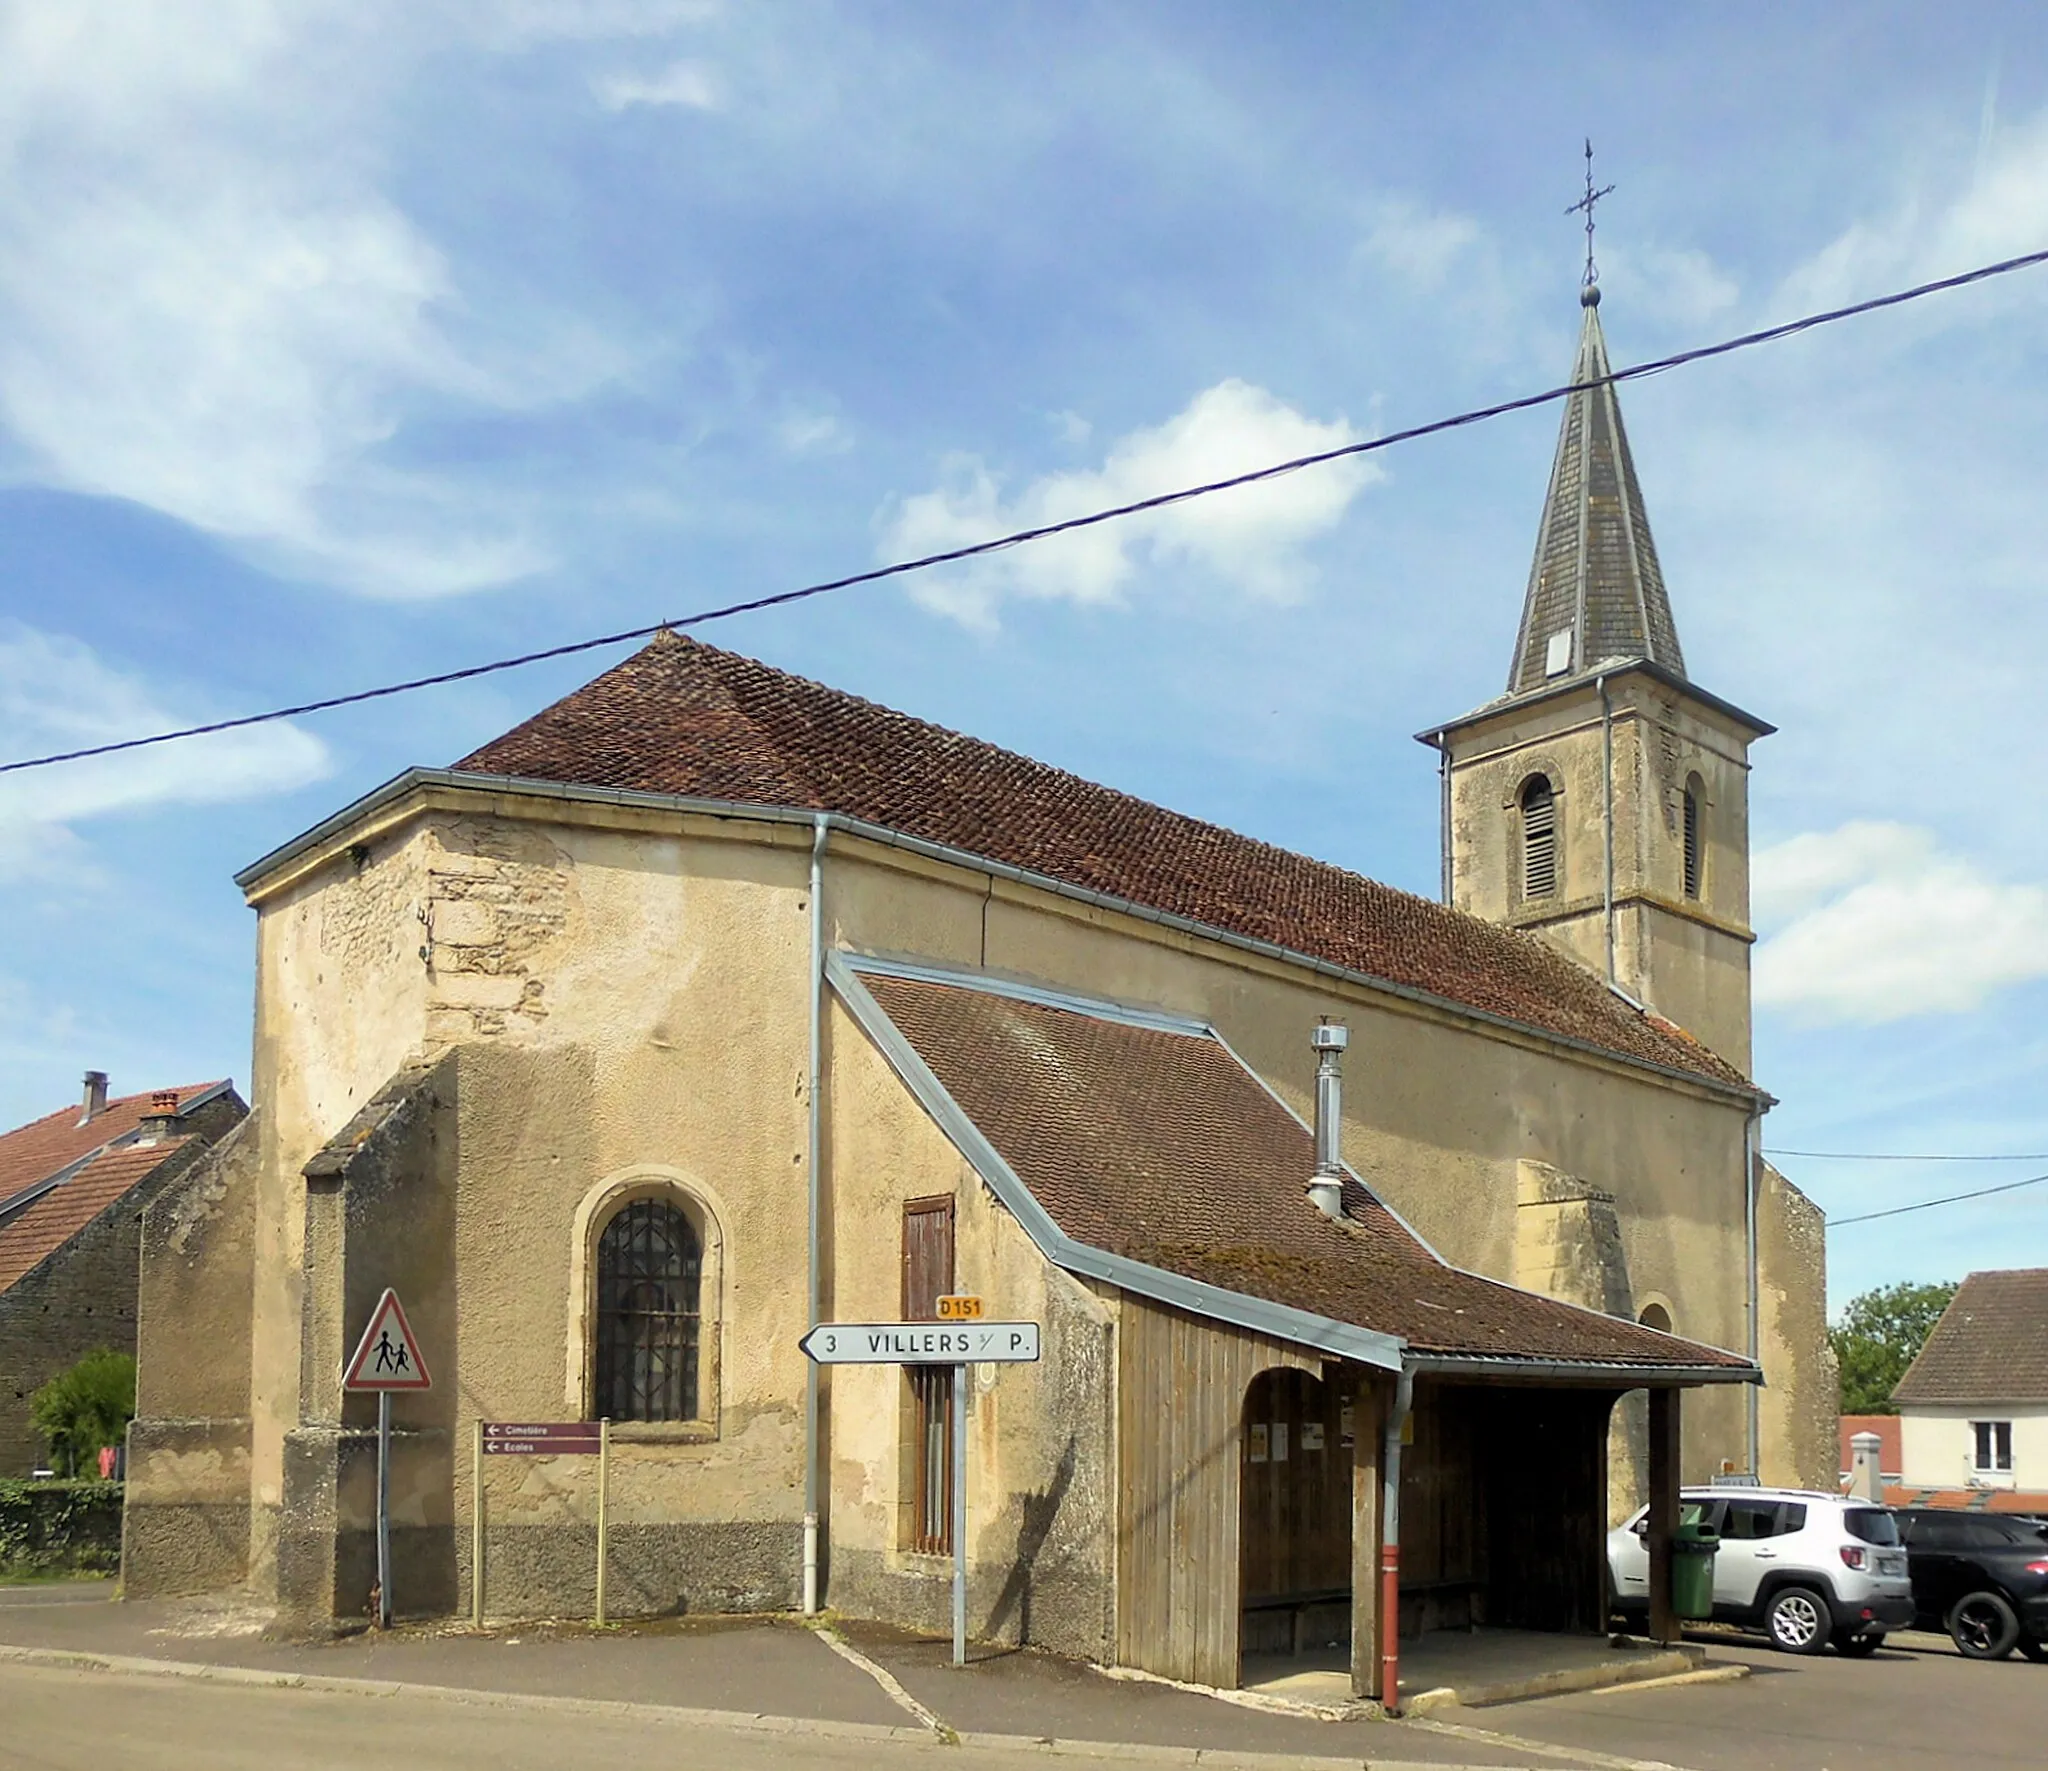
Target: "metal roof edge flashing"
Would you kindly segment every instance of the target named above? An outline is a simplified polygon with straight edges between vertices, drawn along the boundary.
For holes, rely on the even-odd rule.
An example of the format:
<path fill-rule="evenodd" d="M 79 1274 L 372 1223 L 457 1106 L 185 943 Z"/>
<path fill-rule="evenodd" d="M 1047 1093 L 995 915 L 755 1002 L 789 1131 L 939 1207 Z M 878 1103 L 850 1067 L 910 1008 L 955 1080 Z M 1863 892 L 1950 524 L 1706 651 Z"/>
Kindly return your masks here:
<path fill-rule="evenodd" d="M 1681 1068 L 1346 966 L 1265 939 L 1249 936 L 836 812 L 436 769 L 410 769 L 234 875 L 236 885 L 246 893 L 261 878 L 372 812 L 420 787 L 437 786 L 559 800 L 641 807 L 815 827 L 820 819 L 831 829 L 1211 941 L 1473 1022 L 1736 1100 L 1749 1101 L 1755 1090 L 1702 1072 Z M 1417 898 L 1435 911 L 1445 908 Z"/>
<path fill-rule="evenodd" d="M 854 973 L 938 984 L 1081 1014 L 1146 1030 L 1186 1036 L 1220 1038 L 1211 1025 L 1198 1019 L 1082 995 L 996 974 L 836 949 L 836 954 Z"/>
<path fill-rule="evenodd" d="M 987 1184 L 1046 1259 L 1060 1268 L 1199 1315 L 1390 1371 L 1401 1368 L 1403 1343 L 1394 1337 L 1207 1284 L 1076 1241 L 1065 1234 L 1019 1176 L 955 1100 L 862 982 L 855 957 L 835 949 L 826 958 L 827 977 L 836 993 L 908 1089 Z"/>
<path fill-rule="evenodd" d="M 1515 1375 L 1550 1378 L 1624 1378 L 1633 1380 L 1626 1388 L 1652 1387 L 1656 1383 L 1687 1386 L 1721 1383 L 1762 1384 L 1762 1369 L 1748 1362 L 1737 1366 L 1663 1365 L 1638 1365 L 1624 1362 L 1525 1357 L 1516 1355 L 1433 1354 L 1410 1351 L 1404 1356 L 1408 1368 L 1420 1376 Z"/>

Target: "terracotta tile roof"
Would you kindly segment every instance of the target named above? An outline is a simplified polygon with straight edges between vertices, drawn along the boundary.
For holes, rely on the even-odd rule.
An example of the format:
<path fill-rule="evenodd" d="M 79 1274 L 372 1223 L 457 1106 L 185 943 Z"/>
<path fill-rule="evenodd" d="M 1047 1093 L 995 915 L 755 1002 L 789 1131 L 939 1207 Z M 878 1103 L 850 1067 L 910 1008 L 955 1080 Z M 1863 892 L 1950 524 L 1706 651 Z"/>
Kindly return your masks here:
<path fill-rule="evenodd" d="M 946 1089 L 1069 1238 L 1220 1287 L 1402 1338 L 1416 1351 L 1446 1355 L 1743 1368 L 1741 1358 L 1448 1268 L 1356 1181 L 1346 1183 L 1346 1226 L 1326 1219 L 1304 1195 L 1314 1161 L 1313 1137 L 1214 1036 L 1167 1031 L 957 985 L 866 974 L 863 983 Z"/>
<path fill-rule="evenodd" d="M 1853 1464 L 1850 1441 L 1854 1435 L 1864 1432 L 1875 1433 L 1879 1439 L 1879 1472 L 1881 1478 L 1897 1478 L 1902 1471 L 1902 1442 L 1900 1417 L 1896 1415 L 1845 1415 L 1838 1416 L 1839 1469 L 1845 1480 L 1852 1470 Z"/>
<path fill-rule="evenodd" d="M 1896 1507 L 1922 1507 L 2048 1518 L 2048 1493 L 2015 1490 L 1973 1489 L 1935 1489 L 1899 1484 L 1886 1484 L 1882 1491 L 1885 1504 Z"/>
<path fill-rule="evenodd" d="M 0 1135 L 0 1290 L 5 1290 L 92 1221 L 104 1209 L 140 1182 L 186 1140 L 178 1138 L 147 1146 L 120 1142 L 132 1136 L 151 1109 L 156 1090 L 109 1100 L 105 1109 L 81 1126 L 81 1107 L 74 1105 Z M 68 1179 L 16 1210 L 8 1208 L 39 1184 L 83 1162 Z M 181 1108 L 222 1086 L 217 1083 L 181 1087 L 175 1091 Z"/>
<path fill-rule="evenodd" d="M 2048 1268 L 1974 1272 L 1963 1283 L 1892 1395 L 1897 1405 L 2048 1402 Z"/>
<path fill-rule="evenodd" d="M 1719 1082 L 1748 1088 L 1747 1079 L 1683 1032 L 1631 1009 L 1590 973 L 1545 943 L 1308 858 L 1148 803 L 1052 767 L 678 635 L 664 634 L 623 663 L 454 765 L 460 771 L 833 811 L 1244 937 L 1254 938 L 1552 1033 Z"/>

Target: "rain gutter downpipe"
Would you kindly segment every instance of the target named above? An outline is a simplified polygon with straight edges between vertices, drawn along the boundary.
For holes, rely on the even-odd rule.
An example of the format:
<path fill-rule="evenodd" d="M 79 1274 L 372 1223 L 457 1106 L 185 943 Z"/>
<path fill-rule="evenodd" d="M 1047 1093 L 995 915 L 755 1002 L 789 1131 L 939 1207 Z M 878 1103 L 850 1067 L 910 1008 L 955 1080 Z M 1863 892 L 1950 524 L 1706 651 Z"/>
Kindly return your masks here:
<path fill-rule="evenodd" d="M 829 828 L 829 814 L 821 811 L 814 815 L 809 875 L 810 955 L 807 1082 L 807 1186 L 808 1326 L 814 1328 L 822 1320 L 821 1193 L 821 1117 L 822 1025 L 825 983 L 824 923 L 822 909 L 822 869 Z M 819 1366 L 807 1357 L 805 1402 L 806 1456 L 802 1556 L 802 1608 L 804 1616 L 815 1616 L 819 1609 L 819 1562 L 821 1463 Z"/>
<path fill-rule="evenodd" d="M 1435 745 L 1439 752 L 1440 802 L 1440 891 L 1442 903 L 1448 907 L 1454 902 L 1454 861 L 1452 843 L 1452 787 L 1446 729 L 1440 729 L 1435 736 Z"/>
<path fill-rule="evenodd" d="M 1760 1366 L 1759 1198 L 1761 1175 L 1761 1106 L 1753 1108 L 1745 1123 L 1744 1154 L 1745 1214 L 1747 1275 L 1747 1353 L 1752 1366 Z M 1760 1479 L 1760 1398 L 1756 1381 L 1745 1386 L 1748 1471 Z"/>
<path fill-rule="evenodd" d="M 1401 1445 L 1412 1405 L 1414 1373 L 1405 1362 L 1397 1379 L 1394 1400 L 1386 1421 L 1382 1452 L 1382 1539 L 1380 1557 L 1381 1600 L 1380 1611 L 1381 1707 L 1389 1716 L 1399 1715 L 1399 1564 Z"/>
<path fill-rule="evenodd" d="M 1612 704 L 1604 672 L 1597 676 L 1595 685 L 1602 709 L 1603 803 L 1603 897 L 1606 979 L 1611 987 L 1617 980 L 1614 899 L 1614 805 Z"/>

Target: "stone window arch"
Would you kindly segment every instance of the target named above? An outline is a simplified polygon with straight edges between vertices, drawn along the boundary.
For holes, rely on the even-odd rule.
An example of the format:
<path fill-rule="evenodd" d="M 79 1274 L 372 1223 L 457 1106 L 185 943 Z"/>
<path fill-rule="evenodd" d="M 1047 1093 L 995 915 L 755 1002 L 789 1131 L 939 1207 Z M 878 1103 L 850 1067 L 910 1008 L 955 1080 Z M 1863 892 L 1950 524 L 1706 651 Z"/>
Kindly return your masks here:
<path fill-rule="evenodd" d="M 1557 896 L 1562 877 L 1561 832 L 1558 814 L 1558 790 L 1549 776 L 1539 772 L 1525 779 L 1517 796 L 1520 832 L 1520 894 L 1524 901 Z"/>
<path fill-rule="evenodd" d="M 667 1170 L 642 1169 L 618 1176 L 594 1189 L 577 1212 L 572 1283 L 569 1400 L 582 1419 L 608 1418 L 632 1431 L 697 1438 L 715 1436 L 719 1410 L 719 1357 L 724 1246 L 717 1215 L 703 1190 Z"/>

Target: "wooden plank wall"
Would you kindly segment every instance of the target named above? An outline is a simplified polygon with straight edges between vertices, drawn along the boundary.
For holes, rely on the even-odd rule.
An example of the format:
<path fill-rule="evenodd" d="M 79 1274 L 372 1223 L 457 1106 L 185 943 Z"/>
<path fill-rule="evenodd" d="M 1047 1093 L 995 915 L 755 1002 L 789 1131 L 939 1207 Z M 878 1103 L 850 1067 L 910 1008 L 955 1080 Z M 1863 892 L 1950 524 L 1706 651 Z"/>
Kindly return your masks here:
<path fill-rule="evenodd" d="M 1213 1323 L 1124 1294 L 1119 1317 L 1117 1651 L 1118 1663 L 1182 1680 L 1229 1688 L 1239 1679 L 1240 1486 L 1243 1407 L 1250 1381 L 1262 1371 L 1277 1367 L 1320 1373 L 1321 1358 L 1284 1342 Z"/>
<path fill-rule="evenodd" d="M 1265 1461 L 1247 1460 L 1243 1468 L 1242 1602 L 1349 1588 L 1352 1499 L 1352 1447 L 1342 1441 L 1343 1379 L 1326 1383 L 1300 1370 L 1264 1372 L 1247 1392 L 1246 1424 L 1266 1426 Z M 1321 1429 L 1320 1435 L 1305 1430 L 1312 1424 Z"/>

